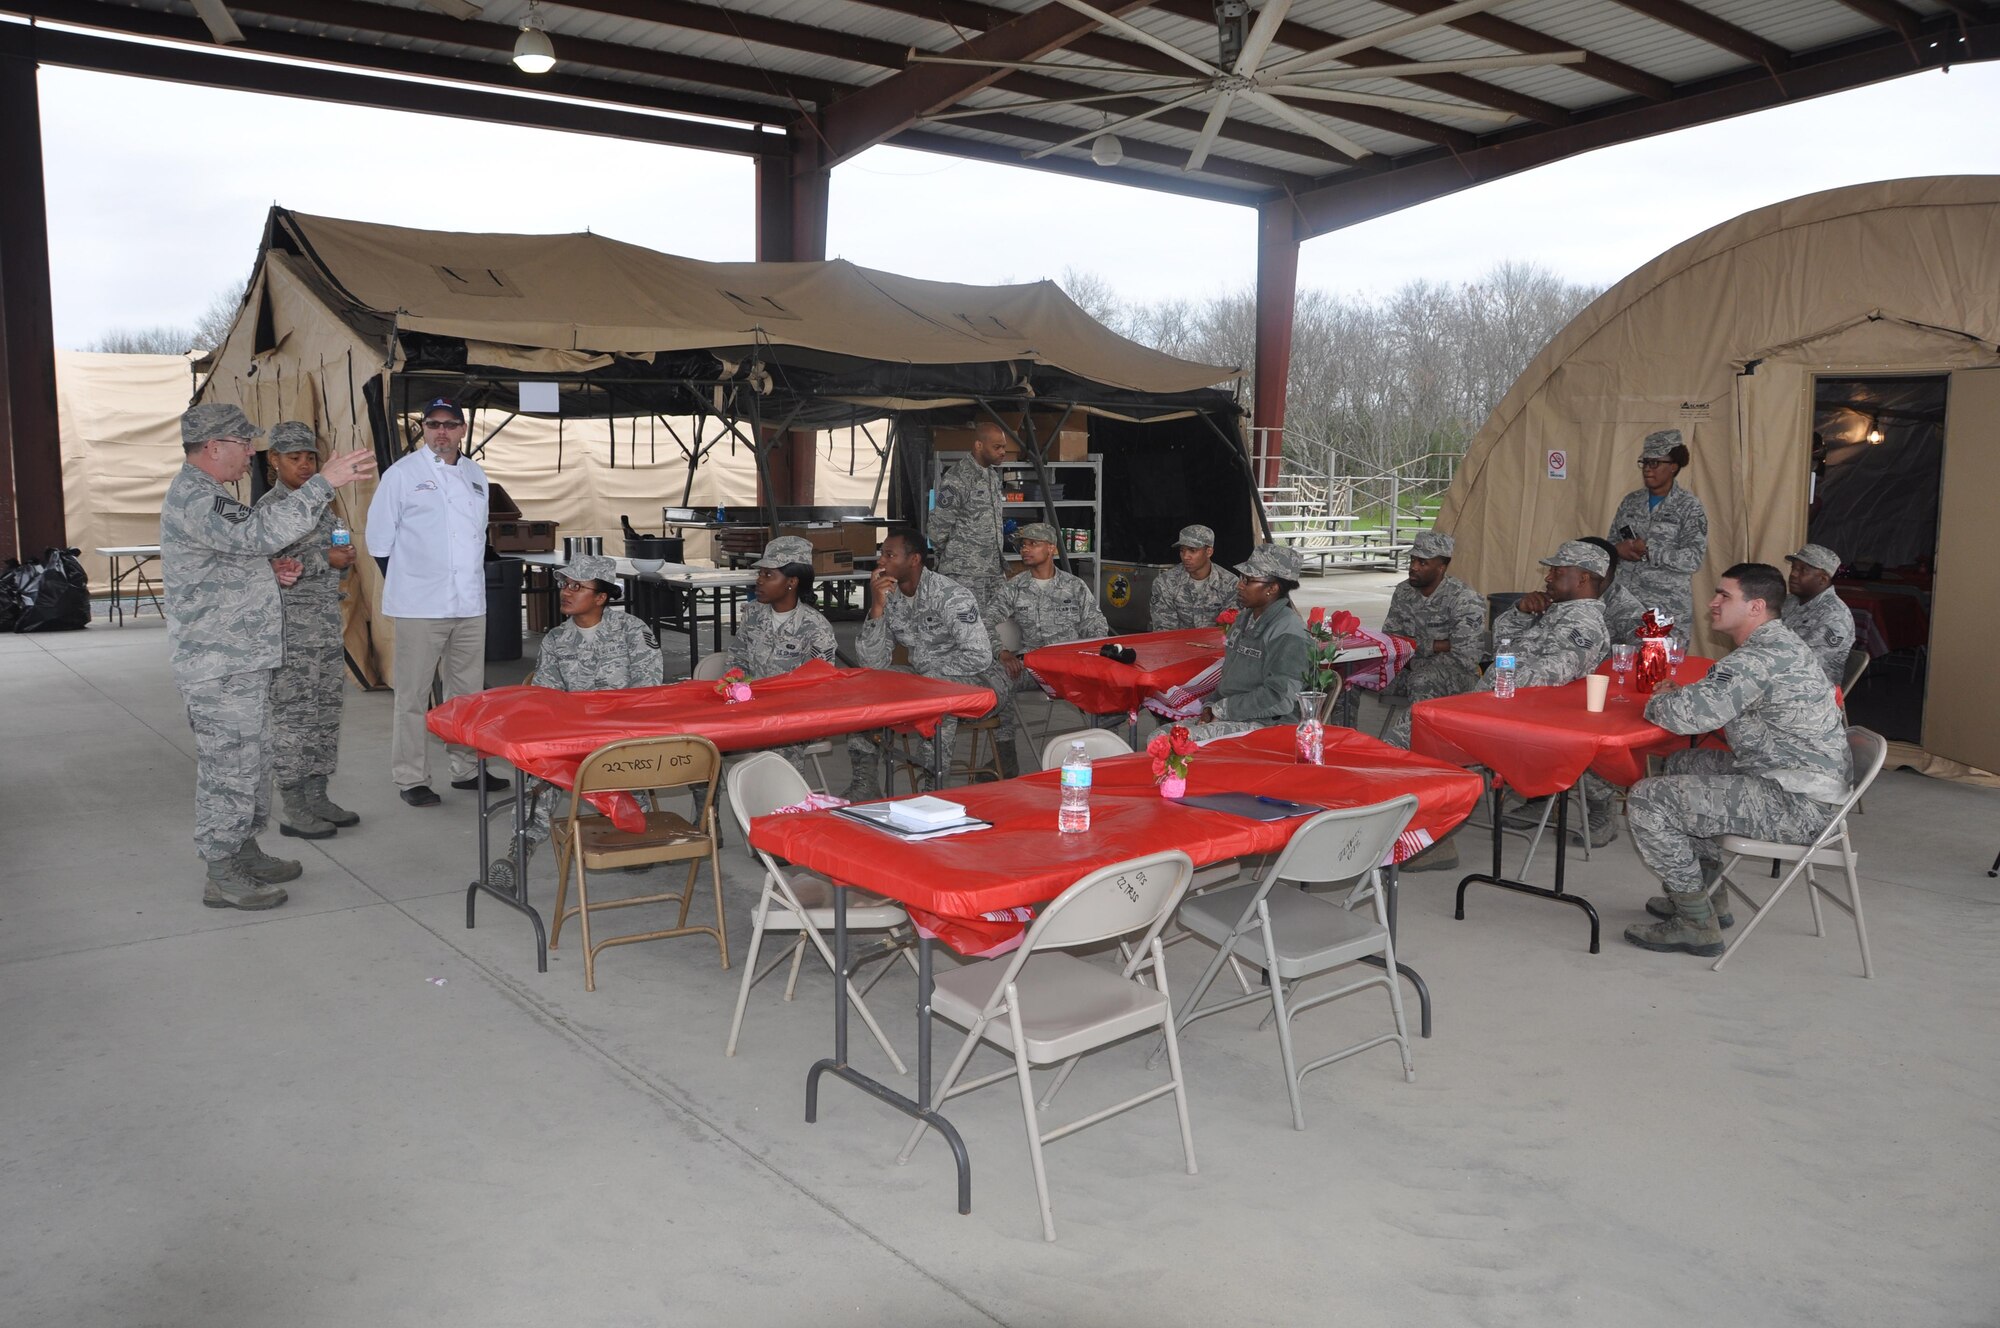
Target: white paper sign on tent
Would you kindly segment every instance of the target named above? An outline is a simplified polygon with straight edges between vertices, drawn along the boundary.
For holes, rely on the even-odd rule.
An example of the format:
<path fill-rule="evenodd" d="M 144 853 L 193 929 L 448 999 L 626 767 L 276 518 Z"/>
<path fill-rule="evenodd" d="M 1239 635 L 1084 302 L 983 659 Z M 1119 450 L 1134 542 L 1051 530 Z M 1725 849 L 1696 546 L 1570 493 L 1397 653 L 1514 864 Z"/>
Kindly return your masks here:
<path fill-rule="evenodd" d="M 1567 480 L 1567 451 L 1560 449 L 1550 449 L 1547 453 L 1547 475 L 1550 480 Z"/>
<path fill-rule="evenodd" d="M 519 396 L 519 409 L 522 413 L 541 414 L 558 414 L 560 410 L 559 384 L 551 381 L 523 381 L 518 384 Z"/>

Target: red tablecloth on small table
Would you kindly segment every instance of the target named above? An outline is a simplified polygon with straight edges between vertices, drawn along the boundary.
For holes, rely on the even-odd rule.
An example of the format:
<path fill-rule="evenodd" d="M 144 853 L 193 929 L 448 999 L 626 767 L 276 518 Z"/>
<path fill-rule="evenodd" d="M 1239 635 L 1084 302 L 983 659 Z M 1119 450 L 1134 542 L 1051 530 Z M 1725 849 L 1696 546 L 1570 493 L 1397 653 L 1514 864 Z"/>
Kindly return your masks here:
<path fill-rule="evenodd" d="M 912 728 L 928 738 L 946 714 L 975 719 L 993 709 L 993 691 L 897 671 L 839 668 L 815 659 L 786 674 L 753 681 L 753 700 L 732 705 L 716 694 L 713 682 L 699 680 L 658 687 L 570 693 L 536 686 L 501 687 L 453 699 L 429 712 L 428 725 L 439 737 L 509 761 L 518 769 L 566 789 L 572 786 L 578 765 L 588 754 L 611 741 L 684 733 L 699 734 L 725 752 L 768 748 L 885 727 Z"/>
<path fill-rule="evenodd" d="M 1137 711 L 1146 699 L 1191 680 L 1222 656 L 1224 633 L 1220 627 L 1205 627 L 1047 646 L 1024 654 L 1023 663 L 1052 693 L 1091 715 Z M 1105 657 L 1098 652 L 1105 643 L 1128 647 L 1137 653 L 1137 661 L 1128 665 Z"/>
<path fill-rule="evenodd" d="M 1930 633 L 1930 615 L 1924 598 L 1916 594 L 1845 583 L 1834 585 L 1834 591 L 1859 619 L 1864 613 L 1872 618 L 1878 630 L 1873 640 L 1882 647 L 1881 654 L 1928 645 Z"/>
<path fill-rule="evenodd" d="M 993 924 L 981 925 L 983 915 L 1047 901 L 1093 869 L 1166 848 L 1179 848 L 1200 864 L 1277 851 L 1304 819 L 1263 822 L 1171 802 L 1158 796 L 1147 756 L 1138 754 L 1094 763 L 1090 831 L 1073 836 L 1058 833 L 1059 776 L 1057 771 L 951 790 L 945 795 L 994 828 L 912 844 L 828 812 L 760 818 L 752 824 L 751 844 L 838 882 L 894 898 L 955 949 L 974 954 L 997 939 Z M 1464 820 L 1482 793 L 1479 778 L 1347 729 L 1328 729 L 1324 766 L 1295 764 L 1292 728 L 1279 726 L 1209 744 L 1193 759 L 1188 794 L 1231 792 L 1262 793 L 1334 808 L 1365 805 L 1410 792 L 1419 798 L 1411 843 L 1442 837 Z"/>
<path fill-rule="evenodd" d="M 1558 687 L 1523 687 L 1508 701 L 1483 691 L 1418 702 L 1412 708 L 1411 749 L 1417 753 L 1461 765 L 1479 764 L 1492 770 L 1498 780 L 1525 797 L 1542 797 L 1569 788 L 1589 769 L 1617 786 L 1626 787 L 1645 776 L 1646 757 L 1687 747 L 1687 737 L 1670 733 L 1644 719 L 1644 696 L 1632 694 L 1630 705 L 1608 701 L 1602 714 L 1586 710 L 1584 680 Z M 1705 676 L 1713 661 L 1690 655 L 1677 671 L 1683 684 Z"/>

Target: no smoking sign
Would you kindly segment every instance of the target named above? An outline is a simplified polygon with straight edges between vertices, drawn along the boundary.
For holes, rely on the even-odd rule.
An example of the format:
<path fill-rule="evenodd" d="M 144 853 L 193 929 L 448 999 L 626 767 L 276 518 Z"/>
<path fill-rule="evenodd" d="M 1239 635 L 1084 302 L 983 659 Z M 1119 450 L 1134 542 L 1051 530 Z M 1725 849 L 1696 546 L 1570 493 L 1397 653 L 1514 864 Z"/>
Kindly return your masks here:
<path fill-rule="evenodd" d="M 1567 452 L 1560 449 L 1552 449 L 1547 452 L 1547 477 L 1553 480 L 1567 480 Z"/>

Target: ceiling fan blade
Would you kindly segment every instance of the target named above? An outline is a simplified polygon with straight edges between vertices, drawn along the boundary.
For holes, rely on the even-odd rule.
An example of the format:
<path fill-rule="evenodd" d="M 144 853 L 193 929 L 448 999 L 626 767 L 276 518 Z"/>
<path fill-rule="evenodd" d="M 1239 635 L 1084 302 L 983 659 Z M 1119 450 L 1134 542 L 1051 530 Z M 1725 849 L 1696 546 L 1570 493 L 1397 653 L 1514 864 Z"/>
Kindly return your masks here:
<path fill-rule="evenodd" d="M 1283 76 L 1295 82 L 1340 81 L 1379 78 L 1407 78 L 1446 73 L 1467 73 L 1544 66 L 1581 64 L 1587 57 L 1587 52 L 1575 50 L 1561 52 L 1414 62 L 1363 67 L 1300 71 Z"/>
<path fill-rule="evenodd" d="M 1312 66 L 1416 32 L 1447 24 L 1462 18 L 1498 7 L 1508 0 L 1464 0 L 1436 11 L 1396 22 L 1357 37 L 1341 41 L 1315 51 L 1304 53 L 1273 64 L 1260 72 L 1269 75 L 1277 75 Z"/>
<path fill-rule="evenodd" d="M 464 0 L 418 0 L 422 5 L 462 21 L 467 21 L 480 17 L 483 12 L 480 6 Z"/>
<path fill-rule="evenodd" d="M 1225 90 L 1219 94 L 1210 110 L 1199 137 L 1182 170 L 1192 172 L 1201 169 L 1211 148 L 1225 121 L 1234 96 L 1233 92 Z"/>
<path fill-rule="evenodd" d="M 1264 91 L 1282 96 L 1374 107 L 1420 115 L 1446 114 L 1491 123 L 1508 123 L 1518 118 L 1514 113 L 1491 108 L 1421 99 L 1355 92 L 1288 84 L 1264 85 Z"/>
<path fill-rule="evenodd" d="M 193 8 L 216 42 L 223 44 L 242 44 L 245 40 L 245 36 L 221 0 L 191 0 Z"/>
<path fill-rule="evenodd" d="M 1287 16 L 1293 0 L 1268 0 L 1263 9 L 1259 11 L 1232 71 L 1244 77 L 1254 72 L 1274 39 L 1279 27 Z"/>
<path fill-rule="evenodd" d="M 1187 89 L 1187 83 L 1174 83 L 1070 98 L 1024 100 L 989 106 L 963 107 L 949 111 L 933 113 L 920 118 L 927 122 L 945 122 L 1050 107 L 1092 104 L 1154 93 L 1182 91 Z"/>
<path fill-rule="evenodd" d="M 1083 0 L 1057 0 L 1067 7 L 1094 19 L 1102 25 L 1174 58 L 1209 77 L 1215 77 L 1222 72 L 1219 68 L 1087 3 Z"/>
<path fill-rule="evenodd" d="M 1316 119 L 1259 90 L 1245 90 L 1241 95 L 1268 112 L 1352 158 L 1359 159 L 1373 154 L 1367 149 Z"/>
<path fill-rule="evenodd" d="M 1115 133 L 1121 129 L 1143 122 L 1209 94 L 1209 90 L 1204 87 L 1177 98 L 1159 104 L 1145 111 L 1105 125 L 1088 129 L 1069 139 L 1024 154 L 1024 160 L 1032 161 L 1107 133 Z"/>
<path fill-rule="evenodd" d="M 913 47 L 906 57 L 906 63 L 925 63 L 1007 69 L 1065 75 L 1074 75 L 1079 73 L 1106 74 L 1151 78 L 1169 77 L 1157 71 L 1113 65 L 1084 65 L 1029 61 L 1009 61 L 954 57 L 918 52 Z"/>

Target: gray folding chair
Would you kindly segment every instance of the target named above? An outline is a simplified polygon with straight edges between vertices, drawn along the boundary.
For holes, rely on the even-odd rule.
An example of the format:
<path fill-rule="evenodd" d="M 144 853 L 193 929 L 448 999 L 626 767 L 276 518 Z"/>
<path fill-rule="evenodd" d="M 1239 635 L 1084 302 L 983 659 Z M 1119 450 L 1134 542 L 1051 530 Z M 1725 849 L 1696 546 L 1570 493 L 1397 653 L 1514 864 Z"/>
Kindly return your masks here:
<path fill-rule="evenodd" d="M 1159 933 L 1192 879 L 1192 859 L 1177 850 L 1137 858 L 1090 872 L 1040 911 L 1015 952 L 952 969 L 936 977 L 931 1011 L 969 1031 L 941 1083 L 936 1102 L 1012 1077 L 1018 1083 L 1046 1241 L 1056 1239 L 1042 1145 L 1167 1094 L 1174 1096 L 1188 1175 L 1197 1173 L 1191 1127 Z M 1165 1036 L 1170 1078 L 1130 1098 L 1053 1129 L 1044 1130 L 1030 1075 L 1031 1067 L 1061 1063 L 1064 1067 L 1040 1105 L 1045 1109 L 1083 1054 L 1150 1030 Z M 1135 955 L 1118 972 L 1062 952 L 1139 934 Z M 1011 1068 L 961 1083 L 959 1077 L 982 1041 L 1011 1054 Z M 905 1163 L 929 1126 L 918 1123 L 897 1160 Z M 1150 974 L 1151 987 L 1138 979 Z"/>
<path fill-rule="evenodd" d="M 1180 909 L 1180 925 L 1219 947 L 1177 1017 L 1181 1029 L 1197 1019 L 1252 1003 L 1269 1002 L 1278 1037 L 1295 1129 L 1305 1129 L 1299 1086 L 1305 1074 L 1386 1042 L 1398 1045 L 1407 1081 L 1415 1078 L 1380 868 L 1419 804 L 1408 794 L 1379 804 L 1324 812 L 1305 821 L 1260 880 L 1189 899 Z M 1301 1065 L 1296 1062 L 1290 1022 L 1309 1008 L 1376 986 L 1387 989 L 1395 1029 Z M 1199 1004 L 1225 962 L 1232 958 L 1269 972 L 1269 991 L 1253 991 L 1206 1006 Z M 1381 956 L 1384 969 L 1364 968 L 1361 981 L 1296 1000 L 1298 983 L 1370 956 Z M 1345 903 L 1281 885 L 1343 882 L 1357 880 Z M 1356 914 L 1354 906 L 1371 902 L 1373 917 Z"/>
<path fill-rule="evenodd" d="M 727 1056 L 735 1053 L 751 987 L 789 959 L 791 964 L 783 999 L 791 1002 L 807 945 L 816 949 L 831 971 L 836 960 L 822 933 L 834 926 L 832 883 L 817 874 L 789 868 L 758 850 L 765 871 L 762 889 L 752 921 L 752 932 L 726 1045 Z M 730 806 L 747 844 L 751 819 L 803 801 L 810 791 L 802 777 L 776 752 L 755 753 L 729 769 L 726 779 Z M 846 916 L 850 932 L 874 932 L 890 937 L 909 924 L 906 912 L 898 903 L 858 894 L 851 896 Z M 845 985 L 855 1009 L 900 1075 L 908 1071 L 864 1001 L 867 988 L 857 989 L 851 977 Z M 757 967 L 762 941 L 768 931 L 797 932 L 795 945 L 760 972 Z M 897 951 L 915 968 L 906 946 L 896 946 Z"/>
<path fill-rule="evenodd" d="M 1843 724 L 1847 723 L 1848 715 L 1847 707 L 1861 678 L 1868 670 L 1871 658 L 1866 650 L 1858 648 L 1849 649 L 1841 684 L 1841 711 Z M 1865 813 L 1865 806 L 1858 799 L 1854 807 L 1857 814 Z"/>
<path fill-rule="evenodd" d="M 1043 770 L 1057 769 L 1068 753 L 1071 744 L 1080 741 L 1085 744 L 1087 755 L 1094 760 L 1130 755 L 1133 749 L 1116 731 L 1108 729 L 1087 728 L 1049 736 L 1041 747 L 1040 766 Z"/>
<path fill-rule="evenodd" d="M 1859 892 L 1858 861 L 1847 827 L 1847 817 L 1882 770 L 1886 757 L 1887 740 L 1866 728 L 1850 727 L 1847 731 L 1854 781 L 1849 795 L 1819 835 L 1805 846 L 1724 834 L 1719 844 L 1727 857 L 1715 887 L 1716 892 L 1736 891 L 1755 911 L 1711 967 L 1718 971 L 1736 952 L 1801 874 L 1806 878 L 1815 936 L 1826 936 L 1820 896 L 1850 914 L 1856 927 L 1864 977 L 1872 977 L 1872 961 Z M 1771 895 L 1760 903 L 1731 876 L 1731 871 L 1746 857 L 1794 864 Z M 1814 870 L 1819 867 L 1838 868 L 1845 876 L 1848 896 L 1844 901 L 1820 883 Z"/>

